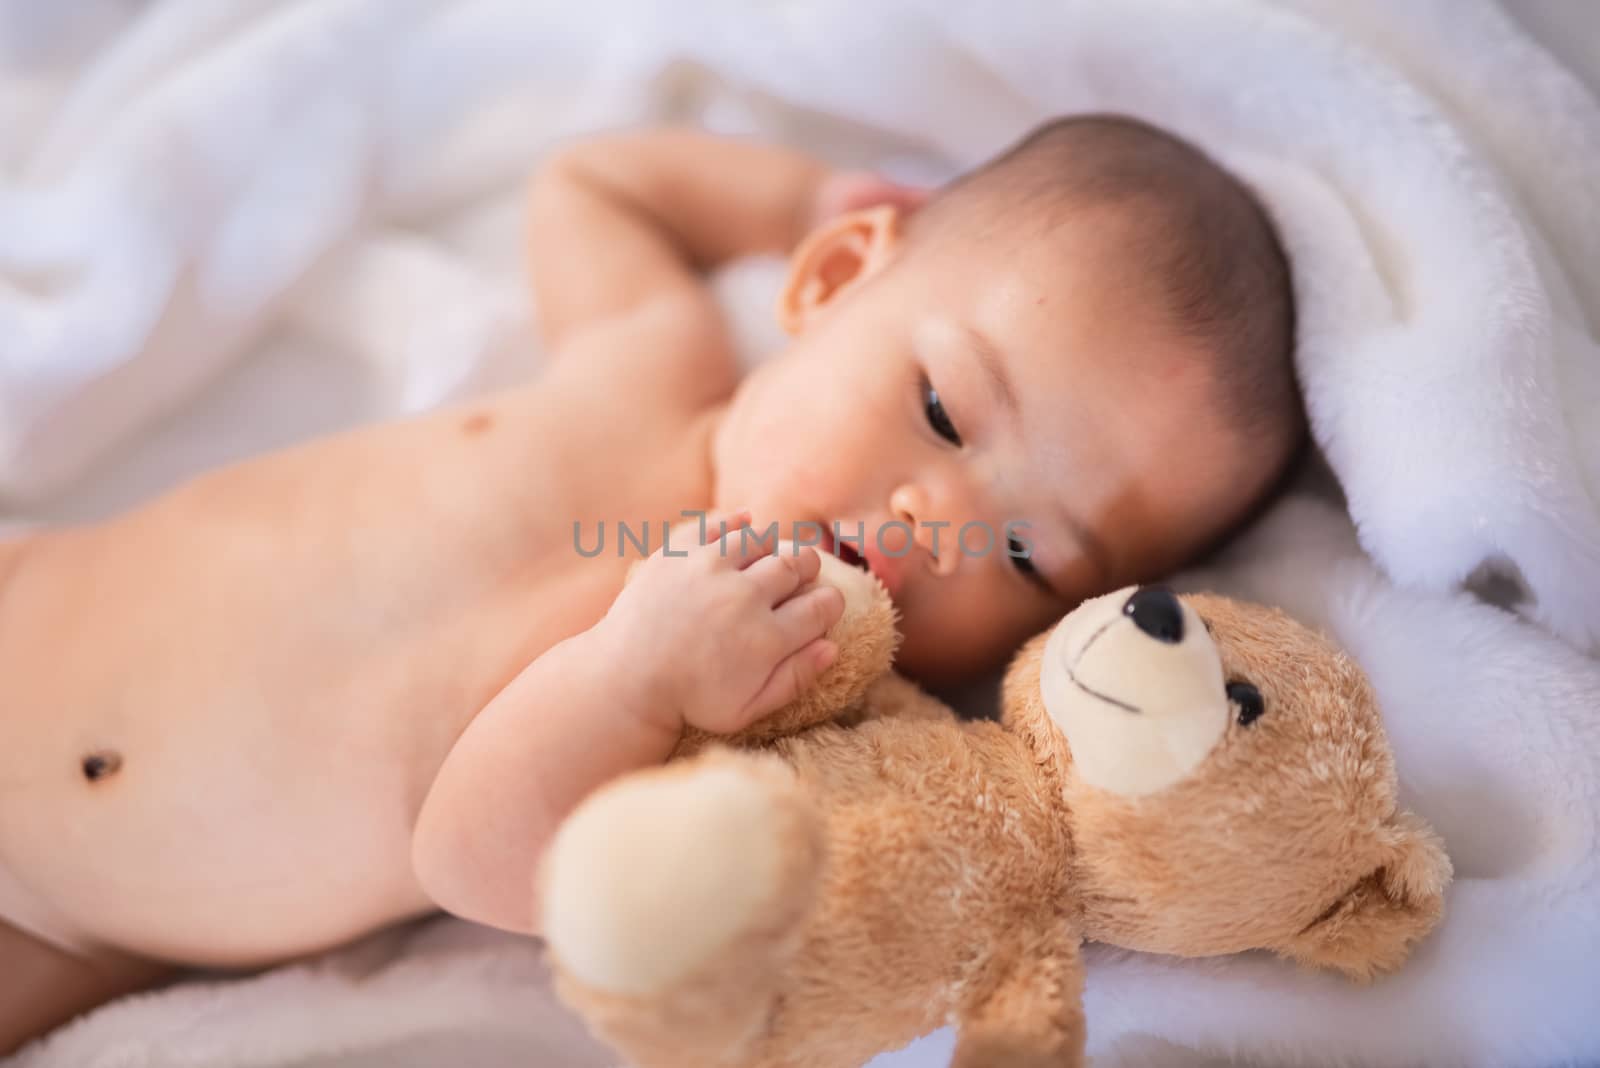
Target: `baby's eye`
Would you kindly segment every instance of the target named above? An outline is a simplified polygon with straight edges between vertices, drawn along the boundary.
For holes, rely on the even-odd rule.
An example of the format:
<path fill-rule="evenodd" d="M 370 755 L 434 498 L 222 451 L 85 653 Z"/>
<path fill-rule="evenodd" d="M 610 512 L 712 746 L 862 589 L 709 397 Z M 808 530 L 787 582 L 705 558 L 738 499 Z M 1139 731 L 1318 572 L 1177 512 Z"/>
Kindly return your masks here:
<path fill-rule="evenodd" d="M 1036 579 L 1038 574 L 1028 548 L 1018 539 L 1013 535 L 1008 537 L 1008 553 L 1015 568 L 1022 574 L 1032 579 Z"/>
<path fill-rule="evenodd" d="M 960 436 L 944 408 L 936 390 L 925 379 L 923 385 L 925 413 L 929 423 L 936 433 L 957 447 L 962 444 Z"/>

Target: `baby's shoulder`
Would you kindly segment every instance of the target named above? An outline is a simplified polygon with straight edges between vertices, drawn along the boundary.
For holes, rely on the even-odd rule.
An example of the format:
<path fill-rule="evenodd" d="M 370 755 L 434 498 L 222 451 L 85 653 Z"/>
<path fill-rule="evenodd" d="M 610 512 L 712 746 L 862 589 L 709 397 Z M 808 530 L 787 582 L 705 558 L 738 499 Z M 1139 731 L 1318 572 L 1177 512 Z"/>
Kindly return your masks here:
<path fill-rule="evenodd" d="M 614 403 L 646 414 L 693 415 L 724 402 L 738 384 L 739 367 L 728 330 L 715 301 L 680 293 L 647 302 L 571 336 L 548 358 L 552 368 L 588 387 L 600 390 Z"/>

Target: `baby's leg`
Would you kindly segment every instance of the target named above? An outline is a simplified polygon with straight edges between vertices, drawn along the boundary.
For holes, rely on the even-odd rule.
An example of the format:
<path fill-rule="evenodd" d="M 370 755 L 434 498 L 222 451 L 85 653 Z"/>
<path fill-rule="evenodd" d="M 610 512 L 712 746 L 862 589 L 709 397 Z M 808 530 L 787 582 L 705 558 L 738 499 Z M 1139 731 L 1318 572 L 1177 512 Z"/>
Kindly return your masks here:
<path fill-rule="evenodd" d="M 629 776 L 598 792 L 571 816 L 549 851 L 543 879 L 544 931 L 559 973 L 561 993 L 603 1038 L 641 1068 L 700 1068 L 750 1062 L 774 1015 L 786 962 L 799 947 L 823 860 L 822 820 L 787 764 L 769 755 L 713 750 L 699 757 Z"/>
<path fill-rule="evenodd" d="M 111 999 L 155 986 L 174 972 L 170 967 L 116 955 L 75 956 L 0 921 L 0 1058 L 9 1054 L 28 1041 Z"/>

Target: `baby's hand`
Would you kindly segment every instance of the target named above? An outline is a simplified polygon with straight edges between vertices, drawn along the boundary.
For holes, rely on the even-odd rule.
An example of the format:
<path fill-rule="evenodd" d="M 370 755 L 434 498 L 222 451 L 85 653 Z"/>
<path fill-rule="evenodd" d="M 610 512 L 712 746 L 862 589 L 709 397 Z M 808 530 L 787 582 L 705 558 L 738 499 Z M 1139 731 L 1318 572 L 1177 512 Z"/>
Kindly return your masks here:
<path fill-rule="evenodd" d="M 932 194 L 932 190 L 903 184 L 871 172 L 841 171 L 831 175 L 819 185 L 811 207 L 810 225 L 815 226 L 848 212 L 887 205 L 891 205 L 906 213 L 915 211 L 924 205 Z"/>
<path fill-rule="evenodd" d="M 727 535 L 719 538 L 719 522 L 708 522 L 706 544 L 663 547 L 641 564 L 598 627 L 606 634 L 619 671 L 631 673 L 639 686 L 639 711 L 650 724 L 677 732 L 687 725 L 715 733 L 736 732 L 794 699 L 834 660 L 838 649 L 823 635 L 842 615 L 845 600 L 836 588 L 822 586 L 799 592 L 817 576 L 821 563 L 814 548 L 799 549 L 739 532 L 749 525 L 748 513 L 727 519 Z"/>

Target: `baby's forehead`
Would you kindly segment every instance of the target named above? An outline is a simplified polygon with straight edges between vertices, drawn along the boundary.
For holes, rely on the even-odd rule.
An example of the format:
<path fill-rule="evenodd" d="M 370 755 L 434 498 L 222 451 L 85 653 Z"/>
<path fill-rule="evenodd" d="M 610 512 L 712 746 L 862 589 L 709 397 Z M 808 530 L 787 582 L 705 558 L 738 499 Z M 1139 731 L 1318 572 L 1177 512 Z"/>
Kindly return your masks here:
<path fill-rule="evenodd" d="M 1080 282 L 1126 274 L 1125 265 L 1142 264 L 1149 270 L 1155 266 L 1156 241 L 1138 236 L 1141 214 L 1131 202 L 1112 201 L 1033 210 L 1028 205 L 998 203 L 992 208 L 980 203 L 962 211 L 921 240 L 908 241 L 907 256 L 976 279 L 998 268 L 1017 270 L 1037 278 L 1078 277 Z"/>

